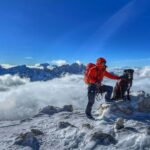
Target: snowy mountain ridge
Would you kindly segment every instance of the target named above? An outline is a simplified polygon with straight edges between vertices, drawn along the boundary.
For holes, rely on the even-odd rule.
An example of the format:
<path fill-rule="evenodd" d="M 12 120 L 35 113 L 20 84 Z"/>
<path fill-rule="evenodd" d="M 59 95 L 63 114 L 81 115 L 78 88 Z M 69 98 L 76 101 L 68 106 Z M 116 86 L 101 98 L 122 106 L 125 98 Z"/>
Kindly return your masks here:
<path fill-rule="evenodd" d="M 83 64 L 79 62 L 76 62 L 72 64 L 68 64 L 56 65 L 51 65 L 48 63 L 37 64 L 32 66 L 27 65 L 13 66 L 5 64 L 4 65 L 0 65 L 0 76 L 7 75 L 5 74 L 13 75 L 17 75 L 22 78 L 27 78 L 31 80 L 29 81 L 45 81 L 61 77 L 66 74 L 71 74 L 80 75 L 84 73 L 85 69 L 86 66 Z M 136 74 L 140 74 L 141 77 L 150 76 L 150 66 L 146 66 L 142 68 L 137 67 L 131 68 L 134 69 Z M 124 69 L 128 69 L 132 67 L 123 67 L 121 68 L 108 68 L 111 73 L 120 74 L 118 75 L 122 74 Z"/>
<path fill-rule="evenodd" d="M 23 65 L 19 66 L 15 66 L 7 68 L 7 67 L 0 66 L 0 75 L 10 74 L 11 75 L 17 75 L 21 77 L 22 78 L 28 78 L 32 81 L 45 81 L 56 78 L 68 73 L 69 74 L 82 74 L 84 72 L 85 68 L 85 66 L 83 64 L 75 63 L 68 65 L 70 64 L 65 64 L 61 66 L 51 65 L 48 64 L 48 63 L 44 63 L 36 66 L 29 66 Z"/>

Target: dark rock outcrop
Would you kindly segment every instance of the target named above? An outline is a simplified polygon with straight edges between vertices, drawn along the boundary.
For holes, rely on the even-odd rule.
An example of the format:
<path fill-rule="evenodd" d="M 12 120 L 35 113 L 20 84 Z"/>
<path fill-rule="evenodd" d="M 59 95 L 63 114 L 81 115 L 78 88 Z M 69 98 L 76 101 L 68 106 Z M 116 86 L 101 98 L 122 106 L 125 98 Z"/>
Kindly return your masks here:
<path fill-rule="evenodd" d="M 58 124 L 58 128 L 61 129 L 63 129 L 69 127 L 76 127 L 67 122 L 59 122 Z"/>
<path fill-rule="evenodd" d="M 104 133 L 101 131 L 97 132 L 95 132 L 91 137 L 91 141 L 94 141 L 98 144 L 105 145 L 116 144 L 117 142 L 115 138 L 111 135 L 106 133 Z"/>
<path fill-rule="evenodd" d="M 115 129 L 118 130 L 125 128 L 124 127 L 124 119 L 122 118 L 118 118 L 115 124 Z"/>
<path fill-rule="evenodd" d="M 139 112 L 150 113 L 150 97 L 145 97 L 147 98 L 141 98 L 138 103 L 138 110 Z"/>
<path fill-rule="evenodd" d="M 38 129 L 31 129 L 31 132 L 23 133 L 20 134 L 16 139 L 14 143 L 15 145 L 28 146 L 32 148 L 34 150 L 39 150 L 40 146 L 40 144 L 37 138 L 37 136 L 45 135 L 44 134 L 44 133 Z"/>
<path fill-rule="evenodd" d="M 149 125 L 146 129 L 146 134 L 150 136 L 150 127 Z"/>
<path fill-rule="evenodd" d="M 73 112 L 73 106 L 71 105 L 64 105 L 64 108 L 63 106 L 62 111 Z"/>
<path fill-rule="evenodd" d="M 40 146 L 39 142 L 35 136 L 32 132 L 28 132 L 24 134 L 20 134 L 16 139 L 14 144 L 17 145 L 28 146 L 32 148 L 34 150 L 39 150 Z"/>
<path fill-rule="evenodd" d="M 44 133 L 38 129 L 31 129 L 31 131 L 35 136 L 44 135 Z"/>
<path fill-rule="evenodd" d="M 54 113 L 65 112 L 73 112 L 73 106 L 71 105 L 64 105 L 64 107 L 62 108 L 51 106 L 47 106 L 43 108 L 40 112 L 40 114 L 46 114 L 51 115 L 49 116 L 56 114 Z"/>
<path fill-rule="evenodd" d="M 94 127 L 87 123 L 86 124 L 82 124 L 82 128 L 93 129 Z"/>

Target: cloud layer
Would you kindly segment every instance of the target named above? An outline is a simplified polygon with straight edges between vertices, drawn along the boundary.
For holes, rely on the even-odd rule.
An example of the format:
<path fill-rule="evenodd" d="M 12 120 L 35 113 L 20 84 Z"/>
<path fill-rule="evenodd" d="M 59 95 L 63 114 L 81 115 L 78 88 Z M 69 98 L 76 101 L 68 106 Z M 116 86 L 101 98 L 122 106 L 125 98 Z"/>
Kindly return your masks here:
<path fill-rule="evenodd" d="M 68 104 L 72 104 L 76 108 L 78 108 L 85 109 L 87 102 L 87 85 L 84 84 L 82 75 L 66 75 L 65 77 L 54 79 L 50 81 L 44 82 L 31 82 L 27 79 L 21 79 L 20 77 L 16 76 L 5 75 L 0 77 L 0 120 L 3 120 L 12 119 L 10 120 L 27 118 L 27 117 L 35 115 L 39 110 L 41 108 L 48 105 L 58 106 L 62 106 Z M 150 67 L 144 67 L 144 68 L 136 70 L 135 76 L 132 89 L 135 92 L 141 90 L 143 90 L 150 94 L 150 84 L 149 80 L 150 74 Z M 106 79 L 103 84 L 106 84 L 114 86 L 116 82 L 116 81 Z M 95 105 L 100 103 L 96 102 Z"/>
<path fill-rule="evenodd" d="M 86 87 L 84 83 L 83 84 L 82 76 L 78 76 L 72 75 L 74 76 L 67 76 L 61 79 L 56 79 L 46 82 L 36 82 L 28 83 L 27 81 L 25 85 L 24 85 L 13 88 L 13 86 L 10 91 L 0 93 L 1 96 L 0 101 L 0 120 L 7 119 L 18 119 L 25 118 L 32 115 L 36 114 L 39 110 L 41 108 L 48 105 L 62 106 L 68 104 L 72 104 L 77 107 L 81 107 L 82 102 L 83 106 L 86 101 Z"/>
<path fill-rule="evenodd" d="M 63 65 L 67 64 L 67 61 L 65 60 L 54 60 L 50 62 L 52 65 L 62 66 Z"/>
<path fill-rule="evenodd" d="M 21 78 L 20 77 L 16 75 L 15 76 L 7 75 L 3 75 L 5 76 L 0 76 L 0 93 L 2 91 L 6 91 L 13 87 L 13 88 L 20 85 L 25 85 L 23 84 L 29 83 L 29 79 L 25 79 Z"/>

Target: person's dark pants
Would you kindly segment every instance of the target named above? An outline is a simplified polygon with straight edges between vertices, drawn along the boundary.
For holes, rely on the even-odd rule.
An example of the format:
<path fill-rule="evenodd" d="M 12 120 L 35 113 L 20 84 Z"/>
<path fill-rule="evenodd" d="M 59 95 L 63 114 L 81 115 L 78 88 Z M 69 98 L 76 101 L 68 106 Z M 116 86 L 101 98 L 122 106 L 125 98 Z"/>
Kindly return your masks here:
<path fill-rule="evenodd" d="M 101 89 L 98 89 L 97 88 L 95 84 L 90 84 L 88 87 L 88 102 L 85 113 L 88 115 L 91 115 L 92 107 L 95 101 L 95 97 L 97 90 L 100 90 L 102 92 L 100 93 L 105 93 L 106 91 L 105 100 L 105 101 L 109 101 L 111 98 L 112 93 L 113 89 L 113 87 L 111 86 L 103 85 L 99 88 Z"/>

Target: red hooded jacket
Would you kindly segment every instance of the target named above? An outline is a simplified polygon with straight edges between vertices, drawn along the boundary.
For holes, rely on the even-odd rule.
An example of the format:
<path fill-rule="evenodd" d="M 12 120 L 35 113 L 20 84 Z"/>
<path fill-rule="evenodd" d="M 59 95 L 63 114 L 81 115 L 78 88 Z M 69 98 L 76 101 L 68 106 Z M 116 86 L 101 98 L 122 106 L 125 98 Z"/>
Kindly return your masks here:
<path fill-rule="evenodd" d="M 92 83 L 101 82 L 102 82 L 103 78 L 106 77 L 111 78 L 109 79 L 119 80 L 120 78 L 121 77 L 112 74 L 106 71 L 106 67 L 103 66 L 99 64 L 100 65 L 96 65 L 96 67 L 92 67 L 89 72 L 90 81 L 88 82 L 92 84 Z"/>

